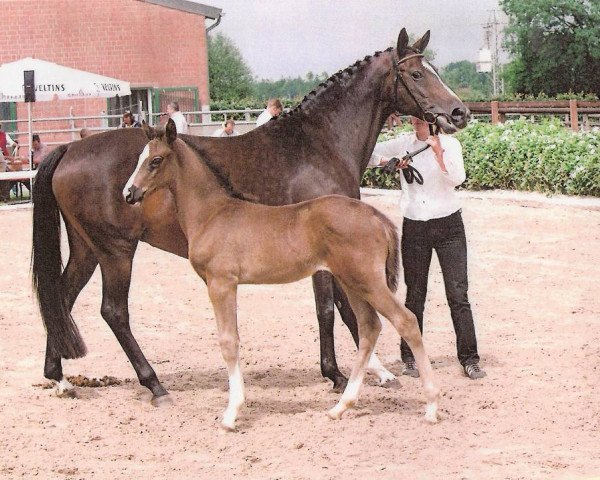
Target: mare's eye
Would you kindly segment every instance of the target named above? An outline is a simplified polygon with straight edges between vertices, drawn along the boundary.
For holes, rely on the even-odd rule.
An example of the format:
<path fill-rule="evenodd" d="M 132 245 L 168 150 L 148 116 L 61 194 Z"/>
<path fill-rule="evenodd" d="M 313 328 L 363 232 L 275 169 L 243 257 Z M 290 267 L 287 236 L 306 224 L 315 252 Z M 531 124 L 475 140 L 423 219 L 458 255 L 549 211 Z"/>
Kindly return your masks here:
<path fill-rule="evenodd" d="M 150 163 L 150 168 L 153 169 L 157 168 L 161 164 L 162 160 L 162 157 L 158 156 L 157 156 L 153 158 Z"/>
<path fill-rule="evenodd" d="M 421 72 L 419 71 L 415 71 L 411 73 L 412 78 L 416 80 L 423 78 L 423 76 Z"/>

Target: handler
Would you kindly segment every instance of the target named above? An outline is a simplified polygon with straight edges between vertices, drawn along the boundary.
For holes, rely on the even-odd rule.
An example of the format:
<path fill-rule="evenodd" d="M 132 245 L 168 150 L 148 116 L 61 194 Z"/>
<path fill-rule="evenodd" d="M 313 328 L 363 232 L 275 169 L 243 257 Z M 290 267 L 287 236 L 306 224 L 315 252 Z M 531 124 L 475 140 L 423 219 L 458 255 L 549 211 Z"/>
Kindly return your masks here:
<path fill-rule="evenodd" d="M 414 156 L 411 163 L 421 175 L 408 169 L 411 159 L 402 159 L 395 168 L 406 169 L 408 174 L 401 177 L 403 222 L 401 248 L 404 278 L 407 289 L 405 306 L 416 315 L 421 333 L 423 332 L 423 314 L 427 291 L 428 276 L 433 250 L 435 250 L 442 270 L 446 294 L 456 335 L 457 354 L 465 375 L 472 379 L 478 379 L 487 375 L 480 367 L 473 317 L 468 297 L 467 248 L 465 232 L 461 214 L 461 205 L 455 190 L 466 178 L 461 145 L 455 138 L 448 135 L 431 135 L 428 123 L 415 117 L 410 117 L 414 132 L 377 144 L 369 163 L 370 166 L 383 166 L 393 157 L 403 158 L 407 152 L 413 152 L 429 145 L 429 148 Z M 419 376 L 413 355 L 406 342 L 401 340 L 401 358 L 404 364 L 403 374 L 415 377 Z"/>

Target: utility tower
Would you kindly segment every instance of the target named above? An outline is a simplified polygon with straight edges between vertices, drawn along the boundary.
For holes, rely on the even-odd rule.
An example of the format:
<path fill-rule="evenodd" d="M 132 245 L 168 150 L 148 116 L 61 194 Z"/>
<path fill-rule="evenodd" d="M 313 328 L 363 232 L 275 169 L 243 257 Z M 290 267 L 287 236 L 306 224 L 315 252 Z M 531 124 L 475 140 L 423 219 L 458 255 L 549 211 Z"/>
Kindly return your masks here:
<path fill-rule="evenodd" d="M 477 72 L 491 73 L 493 94 L 495 97 L 504 91 L 504 87 L 503 82 L 500 78 L 500 73 L 501 67 L 499 61 L 500 40 L 499 39 L 500 33 L 499 26 L 502 24 L 497 20 L 496 10 L 492 10 L 488 22 L 483 25 L 484 33 L 484 47 L 479 52 L 479 59 L 477 63 Z"/>

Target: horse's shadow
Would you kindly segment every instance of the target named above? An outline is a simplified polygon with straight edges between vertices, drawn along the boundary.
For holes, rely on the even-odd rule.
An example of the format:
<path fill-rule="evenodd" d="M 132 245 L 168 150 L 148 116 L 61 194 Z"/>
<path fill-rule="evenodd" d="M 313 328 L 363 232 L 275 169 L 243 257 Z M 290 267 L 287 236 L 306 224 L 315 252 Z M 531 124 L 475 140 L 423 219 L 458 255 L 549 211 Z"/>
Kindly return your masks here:
<path fill-rule="evenodd" d="M 294 368 L 287 369 L 272 367 L 267 369 L 245 369 L 243 373 L 245 384 L 264 389 L 290 389 L 298 387 L 311 387 L 317 384 L 325 384 L 326 380 L 319 376 L 317 371 L 312 373 L 307 370 Z M 217 389 L 228 391 L 228 379 L 226 367 L 218 367 L 220 368 L 189 370 L 175 372 L 161 376 L 162 383 L 169 391 L 187 391 Z"/>

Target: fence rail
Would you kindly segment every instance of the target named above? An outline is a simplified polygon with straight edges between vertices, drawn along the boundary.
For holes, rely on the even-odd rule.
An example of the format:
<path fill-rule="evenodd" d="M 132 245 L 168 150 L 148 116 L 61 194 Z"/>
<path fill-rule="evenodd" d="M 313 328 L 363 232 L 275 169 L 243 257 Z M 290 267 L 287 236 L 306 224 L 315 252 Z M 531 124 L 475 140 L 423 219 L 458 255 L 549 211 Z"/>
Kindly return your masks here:
<path fill-rule="evenodd" d="M 504 102 L 497 101 L 485 102 L 465 102 L 473 115 L 476 116 L 480 115 L 491 116 L 491 122 L 494 124 L 503 123 L 508 116 L 565 115 L 565 125 L 570 126 L 573 131 L 580 131 L 580 123 L 586 131 L 600 125 L 600 101 L 560 100 L 554 100 L 550 101 L 526 101 Z"/>

